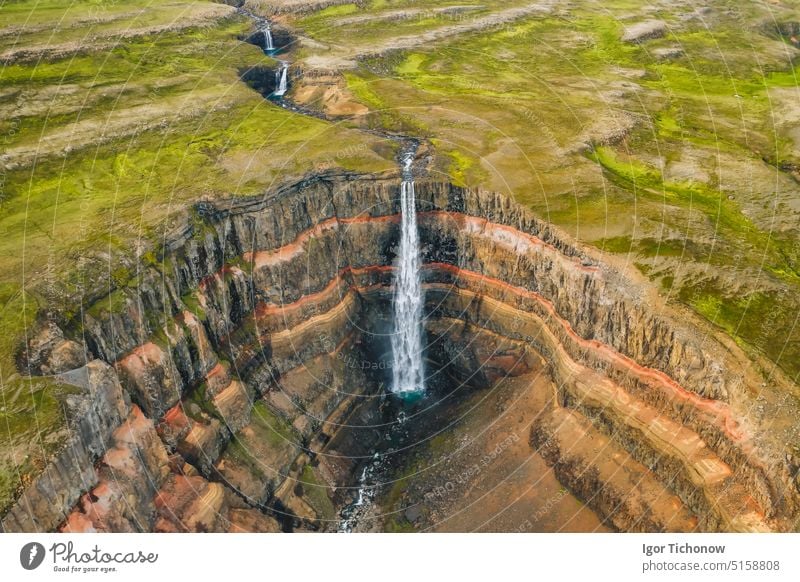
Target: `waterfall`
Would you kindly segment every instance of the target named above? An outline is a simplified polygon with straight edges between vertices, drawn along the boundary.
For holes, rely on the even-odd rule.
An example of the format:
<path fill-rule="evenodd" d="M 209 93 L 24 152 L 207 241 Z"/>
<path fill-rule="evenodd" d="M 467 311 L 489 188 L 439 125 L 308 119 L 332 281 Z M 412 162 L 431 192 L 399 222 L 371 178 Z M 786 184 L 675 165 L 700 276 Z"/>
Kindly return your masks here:
<path fill-rule="evenodd" d="M 277 88 L 272 95 L 278 96 L 282 96 L 286 93 L 287 89 L 287 76 L 288 66 L 289 66 L 287 62 L 282 62 L 280 70 L 276 72 L 276 82 Z"/>
<path fill-rule="evenodd" d="M 270 26 L 268 22 L 264 27 L 262 31 L 264 36 L 264 51 L 270 51 L 274 50 L 273 38 L 272 38 Z"/>
<path fill-rule="evenodd" d="M 400 245 L 395 272 L 393 313 L 395 330 L 391 337 L 393 357 L 393 379 L 392 392 L 399 394 L 410 394 L 422 392 L 424 388 L 424 374 L 422 356 L 422 293 L 420 277 L 420 269 L 421 263 L 415 205 L 415 195 L 412 171 L 413 153 L 404 156 L 401 189 L 401 228 Z"/>

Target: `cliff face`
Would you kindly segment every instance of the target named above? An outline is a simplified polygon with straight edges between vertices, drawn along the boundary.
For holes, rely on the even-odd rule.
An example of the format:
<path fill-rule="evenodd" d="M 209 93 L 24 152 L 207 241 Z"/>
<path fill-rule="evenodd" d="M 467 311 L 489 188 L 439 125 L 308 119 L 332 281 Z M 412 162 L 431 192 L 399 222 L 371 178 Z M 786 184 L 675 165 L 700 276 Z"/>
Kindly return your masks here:
<path fill-rule="evenodd" d="M 398 181 L 332 174 L 316 176 L 264 198 L 198 205 L 194 219 L 168 241 L 159 260 L 142 266 L 135 286 L 118 290 L 86 311 L 82 320 L 38 343 L 31 363 L 44 374 L 69 366 L 69 355 L 82 345 L 94 360 L 87 368 L 66 373 L 84 390 L 73 440 L 2 518 L 5 530 L 190 531 L 276 530 L 289 527 L 334 528 L 343 485 L 354 483 L 355 458 L 381 437 L 373 418 L 389 361 L 386 341 L 395 243 L 398 237 Z M 787 423 L 770 425 L 752 412 L 755 391 L 781 392 L 786 386 L 763 387 L 741 352 L 694 328 L 685 317 L 664 306 L 646 285 L 580 248 L 503 196 L 425 180 L 416 184 L 429 334 L 446 337 L 429 356 L 435 364 L 488 385 L 505 375 L 523 373 L 534 353 L 545 358 L 558 396 L 533 429 L 530 443 L 542 451 L 564 484 L 580 494 L 601 487 L 605 494 L 593 497 L 592 507 L 619 529 L 783 530 L 797 511 L 796 460 L 784 455 L 784 437 L 775 426 L 793 427 L 794 404 L 772 411 Z M 625 483 L 586 449 L 564 446 L 590 437 L 607 440 L 607 448 L 644 475 L 640 486 Z M 682 518 L 670 523 L 658 501 L 661 491 L 678 501 Z M 640 493 L 635 502 L 620 503 L 628 484 Z M 463 343 L 464 329 L 480 341 Z"/>
<path fill-rule="evenodd" d="M 87 489 L 99 482 L 94 465 L 107 449 L 114 433 L 130 413 L 130 402 L 112 367 L 101 361 L 94 361 L 84 367 L 63 374 L 63 380 L 78 387 L 81 391 L 67 401 L 70 430 L 70 436 L 62 450 L 27 488 L 22 496 L 3 518 L 3 528 L 7 531 L 34 531 L 54 528 L 64 519 L 65 511 Z"/>

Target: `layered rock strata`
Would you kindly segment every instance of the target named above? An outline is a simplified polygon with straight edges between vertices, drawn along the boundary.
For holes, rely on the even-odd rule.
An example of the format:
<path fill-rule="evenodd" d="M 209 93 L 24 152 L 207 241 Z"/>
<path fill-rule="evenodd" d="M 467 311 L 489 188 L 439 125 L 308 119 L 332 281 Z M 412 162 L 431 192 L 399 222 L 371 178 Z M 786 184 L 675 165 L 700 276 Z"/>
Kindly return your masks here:
<path fill-rule="evenodd" d="M 103 382 L 90 376 L 87 399 L 102 413 L 103 425 L 77 433 L 79 479 L 61 474 L 65 459 L 57 458 L 2 519 L 6 530 L 133 531 L 230 531 L 333 527 L 343 488 L 354 482 L 353 472 L 381 435 L 370 409 L 378 406 L 386 372 L 393 259 L 398 235 L 398 180 L 323 173 L 262 198 L 197 205 L 195 217 L 169 239 L 159 260 L 143 264 L 136 285 L 99 300 L 64 331 L 68 341 L 85 345 L 94 370 L 105 370 Z M 623 530 L 786 530 L 797 512 L 796 461 L 783 450 L 796 406 L 791 399 L 768 420 L 752 413 L 755 390 L 788 391 L 785 385 L 758 387 L 761 380 L 738 349 L 698 329 L 661 302 L 645 283 L 574 244 L 504 196 L 421 180 L 417 192 L 430 356 L 438 368 L 462 382 L 485 386 L 507 374 L 523 373 L 530 353 L 544 357 L 554 383 L 553 406 L 532 429 L 531 442 L 556 469 L 559 478 L 612 525 Z M 457 350 L 448 338 L 467 331 L 482 339 Z M 122 384 L 110 398 L 98 386 L 118 382 Z M 39 350 L 36 360 L 44 374 L 49 358 Z M 586 443 L 603 442 L 602 455 Z"/>

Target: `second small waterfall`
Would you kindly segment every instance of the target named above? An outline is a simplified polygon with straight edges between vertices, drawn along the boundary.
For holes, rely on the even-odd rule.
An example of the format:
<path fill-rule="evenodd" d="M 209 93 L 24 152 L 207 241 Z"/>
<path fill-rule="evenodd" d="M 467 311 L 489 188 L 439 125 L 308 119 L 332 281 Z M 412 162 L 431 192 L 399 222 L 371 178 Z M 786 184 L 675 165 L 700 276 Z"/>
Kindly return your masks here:
<path fill-rule="evenodd" d="M 421 264 L 416 215 L 415 192 L 412 172 L 413 152 L 404 156 L 403 161 L 401 191 L 401 230 L 399 250 L 395 270 L 393 311 L 394 321 L 394 332 L 391 337 L 393 360 L 393 376 L 392 393 L 407 395 L 424 392 L 424 377 L 422 335 L 422 314 L 423 302 L 420 275 Z"/>
<path fill-rule="evenodd" d="M 286 93 L 288 86 L 287 75 L 289 64 L 286 62 L 281 62 L 281 68 L 276 73 L 276 84 L 277 88 L 273 93 L 273 95 L 278 96 L 282 96 Z"/>

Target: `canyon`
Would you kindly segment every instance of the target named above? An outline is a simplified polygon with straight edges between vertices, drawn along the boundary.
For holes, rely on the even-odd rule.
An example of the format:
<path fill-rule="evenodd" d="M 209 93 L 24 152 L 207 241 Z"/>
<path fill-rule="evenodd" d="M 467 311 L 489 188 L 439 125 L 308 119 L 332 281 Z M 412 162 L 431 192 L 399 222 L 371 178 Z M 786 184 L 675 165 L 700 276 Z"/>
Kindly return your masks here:
<path fill-rule="evenodd" d="M 498 413 L 496 458 L 512 448 L 549 466 L 570 497 L 586 501 L 595 526 L 625 531 L 785 531 L 798 512 L 797 462 L 783 450 L 797 405 L 787 398 L 759 414 L 752 394 L 767 392 L 758 373 L 736 347 L 660 301 L 648 284 L 592 249 L 584 248 L 503 195 L 419 176 L 415 183 L 424 303 L 426 394 L 410 404 L 387 393 L 392 382 L 392 297 L 400 224 L 400 176 L 326 172 L 283 187 L 263 197 L 197 203 L 191 220 L 174 231 L 158 254 L 141 263 L 134 282 L 95 302 L 81 317 L 60 324 L 47 320 L 22 355 L 28 368 L 76 388 L 63 402 L 69 411 L 70 437 L 2 518 L 4 531 L 335 531 L 360 486 L 358 477 L 379 457 L 384 484 L 410 463 L 406 443 L 419 443 L 454 430 L 453 420 L 472 401 L 507 395 L 529 419 L 507 426 Z M 436 512 L 407 509 L 436 499 L 445 482 L 428 475 L 428 486 L 403 484 L 404 526 L 419 527 Z M 374 484 L 372 512 L 394 496 Z M 385 518 L 375 514 L 364 529 L 380 529 Z M 458 450 L 444 455 L 452 465 Z"/>
<path fill-rule="evenodd" d="M 116 5 L 86 21 L 82 11 L 61 13 L 63 42 L 50 42 L 48 7 L 23 28 L 3 28 L 5 134 L 1 161 L 3 342 L 0 346 L 0 425 L 5 425 L 0 468 L 0 529 L 5 532 L 602 532 L 796 532 L 800 509 L 800 392 L 797 374 L 797 176 L 786 145 L 796 138 L 789 90 L 797 83 L 789 50 L 798 26 L 787 8 L 779 26 L 764 26 L 760 12 L 738 14 L 725 3 L 700 11 L 681 1 L 638 12 L 611 2 L 602 18 L 591 4 L 551 2 L 440 6 L 434 1 L 399 10 L 375 3 L 231 0 L 227 5 L 182 0 L 129 14 Z M 720 67 L 707 50 L 706 20 L 715 20 L 722 45 L 745 34 L 771 72 L 751 82 L 751 55 L 726 44 L 725 66 L 738 83 L 734 90 L 715 76 Z M 776 120 L 762 120 L 765 94 L 788 110 Z M 684 59 L 709 58 L 691 71 L 706 81 L 698 92 Z M 96 46 L 80 43 L 86 22 L 97 23 Z M 749 126 L 744 146 L 737 126 L 746 113 Z M 38 223 L 52 210 L 52 230 Z"/>

